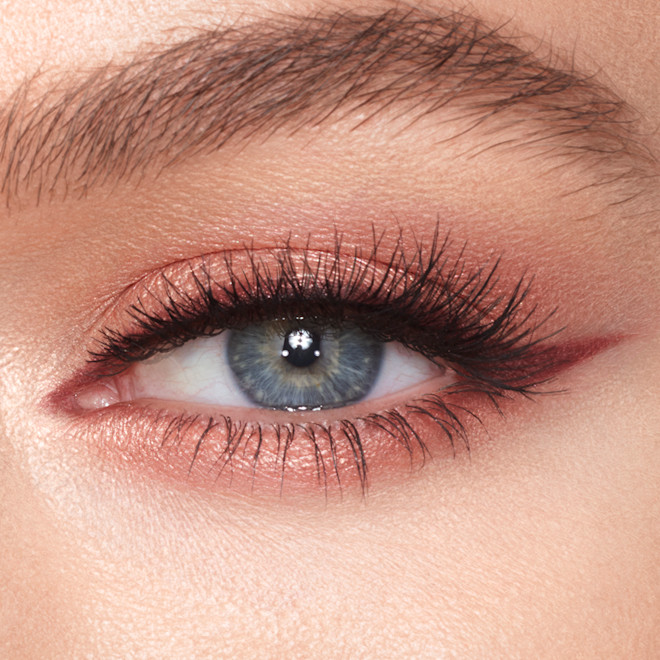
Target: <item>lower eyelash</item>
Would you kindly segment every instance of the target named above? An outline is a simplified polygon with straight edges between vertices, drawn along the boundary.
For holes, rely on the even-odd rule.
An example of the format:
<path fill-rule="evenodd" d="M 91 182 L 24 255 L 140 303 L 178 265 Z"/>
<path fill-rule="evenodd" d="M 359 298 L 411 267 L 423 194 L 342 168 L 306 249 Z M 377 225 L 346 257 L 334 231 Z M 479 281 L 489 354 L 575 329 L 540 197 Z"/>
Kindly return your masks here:
<path fill-rule="evenodd" d="M 149 438 L 151 445 L 144 442 L 128 451 L 127 457 L 133 460 L 136 450 L 142 462 L 167 464 L 166 472 L 187 482 L 204 486 L 219 484 L 252 494 L 259 493 L 294 494 L 299 490 L 319 489 L 326 494 L 355 487 L 364 495 L 368 490 L 373 470 L 390 469 L 396 464 L 397 472 L 423 466 L 427 460 L 448 448 L 452 457 L 462 449 L 469 453 L 468 426 L 472 423 L 482 427 L 480 416 L 474 411 L 476 398 L 483 410 L 485 405 L 500 411 L 499 401 L 508 395 L 476 390 L 446 391 L 428 394 L 400 406 L 351 418 L 326 422 L 299 419 L 288 422 L 265 423 L 237 420 L 226 414 L 210 416 L 185 413 L 178 414 L 155 407 L 142 410 L 150 417 L 142 436 Z M 136 413 L 135 407 L 127 403 L 126 410 L 129 416 Z"/>
<path fill-rule="evenodd" d="M 385 472 L 395 475 L 423 466 L 429 458 L 457 457 L 462 450 L 469 456 L 476 442 L 490 438 L 491 422 L 506 417 L 518 398 L 532 399 L 541 395 L 564 393 L 547 385 L 560 372 L 591 357 L 624 339 L 621 335 L 571 341 L 539 350 L 538 360 L 530 356 L 527 369 L 543 387 L 527 387 L 522 392 L 501 389 L 483 382 L 465 380 L 380 411 L 362 414 L 358 411 L 353 419 L 339 419 L 339 408 L 330 412 L 338 417 L 333 421 L 328 413 L 294 413 L 285 423 L 244 421 L 229 415 L 178 413 L 179 405 L 153 401 L 119 403 L 102 409 L 80 413 L 67 408 L 84 425 L 73 431 L 76 435 L 90 433 L 102 454 L 124 466 L 134 464 L 158 477 L 208 488 L 221 484 L 249 494 L 286 494 L 320 489 L 326 493 L 355 486 L 365 494 L 375 475 Z M 69 396 L 62 391 L 50 401 L 59 408 Z"/>

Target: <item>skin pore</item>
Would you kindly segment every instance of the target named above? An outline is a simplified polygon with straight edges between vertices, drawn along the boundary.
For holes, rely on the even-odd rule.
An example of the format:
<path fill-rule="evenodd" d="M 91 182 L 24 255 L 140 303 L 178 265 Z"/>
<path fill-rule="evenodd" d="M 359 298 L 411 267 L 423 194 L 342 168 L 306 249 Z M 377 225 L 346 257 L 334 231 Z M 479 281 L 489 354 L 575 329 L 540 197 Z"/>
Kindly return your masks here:
<path fill-rule="evenodd" d="M 645 0 L 602 2 L 476 0 L 467 8 L 428 2 L 416 8 L 387 2 L 235 1 L 43 3 L 5 2 L 0 19 L 0 162 L 3 202 L 0 212 L 0 302 L 0 656 L 9 657 L 361 657 L 652 658 L 660 654 L 660 414 L 658 408 L 660 265 L 658 174 L 658 10 Z M 436 425 L 421 428 L 433 458 L 411 470 L 401 461 L 378 477 L 384 444 L 366 431 L 364 441 L 374 466 L 368 490 L 255 493 L 219 479 L 191 480 L 170 458 L 139 400 L 129 410 L 71 411 L 58 394 L 79 391 L 102 330 L 126 327 L 130 305 L 163 282 L 162 273 L 185 284 L 186 264 L 206 254 L 219 280 L 225 254 L 291 248 L 317 255 L 334 252 L 340 234 L 346 260 L 381 236 L 384 256 L 400 245 L 406 256 L 448 234 L 451 263 L 463 258 L 467 274 L 500 260 L 496 292 L 507 297 L 521 278 L 534 278 L 520 318 L 533 309 L 562 344 L 598 346 L 557 373 L 547 394 L 504 398 L 500 410 L 479 400 L 481 422 L 468 425 L 468 441 L 452 448 Z M 178 446 L 187 462 L 196 442 L 183 434 Z M 201 449 L 222 445 L 216 436 Z"/>

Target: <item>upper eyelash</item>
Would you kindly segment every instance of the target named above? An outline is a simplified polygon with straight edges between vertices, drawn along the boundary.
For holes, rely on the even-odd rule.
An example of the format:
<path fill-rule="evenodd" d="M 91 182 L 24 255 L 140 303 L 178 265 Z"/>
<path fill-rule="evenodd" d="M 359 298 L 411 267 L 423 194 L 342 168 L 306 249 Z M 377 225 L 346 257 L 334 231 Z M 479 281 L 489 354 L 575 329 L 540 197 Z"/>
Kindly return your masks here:
<path fill-rule="evenodd" d="M 384 341 L 395 340 L 431 359 L 447 361 L 463 377 L 496 394 L 504 391 L 527 392 L 544 380 L 543 342 L 558 333 L 540 333 L 553 312 L 539 319 L 535 306 L 525 310 L 532 280 L 521 276 L 507 294 L 497 294 L 499 259 L 487 268 L 468 270 L 463 256 L 465 245 L 456 257 L 449 258 L 450 236 L 441 239 L 437 228 L 427 248 L 417 241 L 412 252 L 404 248 L 402 234 L 383 260 L 382 238 L 373 234 L 373 243 L 367 251 L 357 248 L 347 254 L 341 236 L 335 236 L 334 251 L 318 253 L 307 248 L 296 250 L 289 241 L 283 247 L 265 252 L 245 247 L 246 266 L 238 270 L 231 252 L 222 257 L 223 282 L 219 282 L 207 258 L 189 264 L 194 292 L 189 292 L 161 274 L 165 296 L 147 292 L 156 309 L 150 309 L 143 296 L 127 310 L 134 329 L 126 331 L 105 326 L 89 360 L 116 369 L 171 349 L 197 337 L 277 316 L 302 314 L 332 321 L 347 317 Z"/>

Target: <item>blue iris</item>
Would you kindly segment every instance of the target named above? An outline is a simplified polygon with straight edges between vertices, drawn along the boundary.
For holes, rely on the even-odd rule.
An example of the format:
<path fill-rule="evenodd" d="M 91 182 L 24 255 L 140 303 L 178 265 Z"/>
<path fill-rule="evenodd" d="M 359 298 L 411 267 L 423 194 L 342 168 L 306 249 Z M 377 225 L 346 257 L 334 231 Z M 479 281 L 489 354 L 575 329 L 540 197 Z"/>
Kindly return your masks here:
<path fill-rule="evenodd" d="M 377 379 L 383 356 L 383 344 L 354 326 L 324 327 L 315 322 L 297 321 L 292 322 L 276 321 L 250 325 L 244 329 L 230 331 L 227 342 L 227 359 L 237 384 L 249 399 L 259 406 L 275 409 L 296 410 L 341 407 L 360 400 L 368 394 Z"/>

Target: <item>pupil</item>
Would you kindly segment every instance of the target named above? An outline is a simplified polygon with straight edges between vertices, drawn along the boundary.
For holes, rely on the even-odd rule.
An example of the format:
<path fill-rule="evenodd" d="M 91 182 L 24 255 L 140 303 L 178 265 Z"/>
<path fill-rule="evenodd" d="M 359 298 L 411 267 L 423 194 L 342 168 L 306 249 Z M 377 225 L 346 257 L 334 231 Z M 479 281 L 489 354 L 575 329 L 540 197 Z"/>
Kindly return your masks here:
<path fill-rule="evenodd" d="M 286 334 L 281 354 L 290 364 L 296 367 L 307 367 L 314 363 L 321 355 L 320 347 L 321 341 L 319 334 L 303 329 L 298 329 L 290 331 Z"/>

